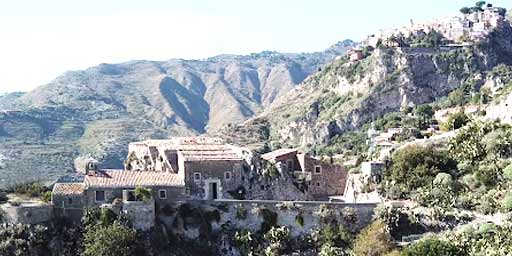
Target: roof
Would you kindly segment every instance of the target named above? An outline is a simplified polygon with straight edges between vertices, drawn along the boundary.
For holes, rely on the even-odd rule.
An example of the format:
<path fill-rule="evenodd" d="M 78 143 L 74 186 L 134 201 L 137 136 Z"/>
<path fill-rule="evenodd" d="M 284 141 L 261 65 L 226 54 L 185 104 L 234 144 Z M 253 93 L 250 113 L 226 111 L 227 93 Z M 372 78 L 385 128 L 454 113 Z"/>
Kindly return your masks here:
<path fill-rule="evenodd" d="M 234 148 L 234 146 L 227 144 L 223 144 L 221 139 L 208 137 L 175 137 L 165 140 L 149 140 L 140 142 L 130 143 L 130 145 L 144 146 L 149 147 L 151 155 L 158 155 L 157 148 L 164 152 L 169 157 L 169 152 L 176 151 L 182 156 L 185 161 L 221 160 L 243 160 L 238 152 Z"/>
<path fill-rule="evenodd" d="M 284 155 L 286 155 L 291 153 L 295 153 L 298 151 L 295 149 L 288 149 L 284 148 L 286 149 L 279 149 L 262 155 L 261 157 L 266 160 L 272 160 Z"/>
<path fill-rule="evenodd" d="M 181 145 L 179 149 L 179 154 L 183 157 L 185 161 L 215 160 L 243 160 L 239 154 L 234 150 L 232 146 L 225 144 L 213 145 Z"/>
<path fill-rule="evenodd" d="M 86 176 L 84 182 L 86 188 L 108 188 L 135 187 L 142 186 L 146 187 L 159 186 L 184 186 L 184 181 L 182 177 L 177 174 L 168 172 L 140 171 L 126 171 L 116 170 L 114 171 L 102 171 L 100 175 L 92 176 Z"/>
<path fill-rule="evenodd" d="M 200 137 L 173 137 L 168 139 L 156 140 L 154 139 L 136 142 L 129 143 L 132 145 L 137 145 L 154 146 L 158 147 L 162 146 L 167 147 L 188 145 L 192 146 L 197 145 L 222 145 L 222 139 L 218 138 L 210 137 L 198 136 Z"/>
<path fill-rule="evenodd" d="M 56 183 L 54 186 L 52 193 L 55 194 L 77 195 L 79 195 L 83 193 L 85 189 L 85 187 L 83 183 Z"/>

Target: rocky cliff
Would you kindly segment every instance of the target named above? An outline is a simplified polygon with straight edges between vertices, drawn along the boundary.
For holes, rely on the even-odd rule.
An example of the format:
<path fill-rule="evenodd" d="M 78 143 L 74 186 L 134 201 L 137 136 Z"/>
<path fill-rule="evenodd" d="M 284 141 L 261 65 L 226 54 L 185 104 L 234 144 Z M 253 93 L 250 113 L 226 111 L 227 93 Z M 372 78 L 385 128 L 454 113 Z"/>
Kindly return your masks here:
<path fill-rule="evenodd" d="M 226 128 L 225 135 L 238 130 L 247 131 L 259 129 L 250 128 L 265 122 L 269 124 L 266 132 L 268 136 L 259 136 L 267 140 L 252 143 L 259 145 L 279 147 L 286 146 L 309 148 L 328 144 L 333 137 L 348 131 L 357 129 L 372 119 L 402 109 L 439 100 L 468 80 L 480 76 L 499 64 L 512 65 L 512 29 L 508 26 L 491 33 L 486 40 L 464 47 L 460 46 L 432 48 L 418 48 L 404 47 L 376 49 L 362 60 L 351 62 L 346 58 L 333 63 L 307 79 L 300 85 L 272 104 L 264 113 L 240 126 Z"/>

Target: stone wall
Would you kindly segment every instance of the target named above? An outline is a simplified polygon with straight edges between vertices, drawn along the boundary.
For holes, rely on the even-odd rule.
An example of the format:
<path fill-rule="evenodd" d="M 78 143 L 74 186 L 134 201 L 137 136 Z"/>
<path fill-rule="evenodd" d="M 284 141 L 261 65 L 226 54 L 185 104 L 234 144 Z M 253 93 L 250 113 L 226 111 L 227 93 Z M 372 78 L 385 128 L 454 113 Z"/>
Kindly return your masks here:
<path fill-rule="evenodd" d="M 127 201 L 123 202 L 122 207 L 122 212 L 127 215 L 131 222 L 134 228 L 139 230 L 146 231 L 152 228 L 155 224 L 155 200 L 148 200 L 147 202 L 143 201 Z"/>
<path fill-rule="evenodd" d="M 209 185 L 211 183 L 217 183 L 218 193 L 217 198 L 231 198 L 229 191 L 235 191 L 243 182 L 245 178 L 242 174 L 242 166 L 245 162 L 241 160 L 220 160 L 216 161 L 200 161 L 184 162 L 183 164 L 185 168 L 185 182 L 187 185 L 187 192 L 192 196 L 198 199 L 211 198 L 211 193 Z M 201 175 L 200 180 L 194 180 L 194 173 L 200 173 Z M 225 173 L 229 173 L 229 178 L 228 180 Z"/>
<path fill-rule="evenodd" d="M 38 224 L 48 222 L 52 220 L 53 216 L 53 205 L 23 205 L 17 206 L 7 205 L 2 207 L 3 212 L 4 210 L 6 222 L 16 224 L 20 223 L 27 224 Z"/>
<path fill-rule="evenodd" d="M 350 230 L 356 231 L 360 230 L 369 224 L 372 220 L 376 204 L 354 204 L 304 201 L 300 202 L 266 201 L 224 200 L 218 200 L 216 201 L 196 201 L 195 203 L 203 207 L 210 206 L 209 210 L 213 209 L 220 213 L 220 222 L 212 222 L 212 230 L 220 230 L 228 224 L 237 229 L 246 229 L 256 232 L 260 230 L 265 221 L 264 212 L 269 213 L 275 213 L 277 217 L 275 225 L 288 227 L 293 237 L 309 234 L 314 230 L 322 227 L 327 222 L 334 220 L 344 225 Z M 184 233 L 191 238 L 198 234 L 198 230 L 190 229 Z"/>
<path fill-rule="evenodd" d="M 328 196 L 333 195 L 342 195 L 344 192 L 346 184 L 347 172 L 341 165 L 333 165 L 317 159 L 308 156 L 304 156 L 304 160 L 305 172 L 310 172 L 312 177 L 309 187 L 309 191 L 313 197 L 318 200 L 327 199 Z M 319 171 L 318 173 L 314 167 L 320 167 Z"/>

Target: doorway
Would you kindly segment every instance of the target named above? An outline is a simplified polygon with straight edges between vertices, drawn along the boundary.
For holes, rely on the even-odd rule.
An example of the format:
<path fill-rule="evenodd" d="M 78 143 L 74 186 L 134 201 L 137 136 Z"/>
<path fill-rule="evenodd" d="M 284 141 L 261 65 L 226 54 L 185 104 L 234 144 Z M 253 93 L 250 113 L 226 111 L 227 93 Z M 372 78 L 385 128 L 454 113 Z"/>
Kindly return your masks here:
<path fill-rule="evenodd" d="M 218 186 L 217 182 L 214 182 L 210 183 L 210 194 L 211 200 L 215 200 L 218 199 Z"/>

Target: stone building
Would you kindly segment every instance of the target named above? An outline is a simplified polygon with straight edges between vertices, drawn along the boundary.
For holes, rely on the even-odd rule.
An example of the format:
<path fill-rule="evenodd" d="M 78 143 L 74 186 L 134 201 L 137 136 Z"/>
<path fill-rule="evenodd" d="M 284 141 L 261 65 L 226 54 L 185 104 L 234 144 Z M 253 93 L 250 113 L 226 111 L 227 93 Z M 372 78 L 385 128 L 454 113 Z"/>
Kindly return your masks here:
<path fill-rule="evenodd" d="M 307 192 L 313 196 L 316 200 L 322 200 L 334 195 L 342 195 L 346 185 L 347 171 L 340 165 L 331 164 L 300 152 L 294 149 L 280 149 L 260 156 L 265 160 L 279 165 L 284 175 L 287 175 L 299 181 L 305 182 L 307 188 Z"/>
<path fill-rule="evenodd" d="M 230 194 L 243 184 L 250 169 L 252 154 L 250 150 L 243 148 L 223 143 L 221 139 L 204 137 L 176 137 L 166 140 L 150 140 L 139 142 L 130 143 L 128 156 L 125 165 L 126 171 L 142 171 L 165 172 L 177 174 L 184 180 L 187 195 L 189 195 L 197 199 L 212 199 L 231 198 Z"/>
<path fill-rule="evenodd" d="M 161 209 L 168 205 L 171 205 L 177 202 L 186 200 L 185 185 L 183 178 L 177 174 L 166 172 L 144 172 L 117 170 L 100 170 L 94 162 L 86 163 L 85 173 L 76 175 L 71 178 L 67 177 L 62 178 L 54 184 L 52 192 L 52 202 L 56 216 L 57 214 L 72 220 L 79 221 L 83 213 L 83 208 L 96 207 L 106 207 L 111 208 L 117 212 L 121 212 L 127 215 L 132 221 L 135 227 L 142 230 L 146 230 L 150 228 L 154 225 L 155 213 L 155 209 Z M 135 193 L 138 188 L 142 189 L 148 192 L 149 196 L 146 198 L 142 198 Z"/>

